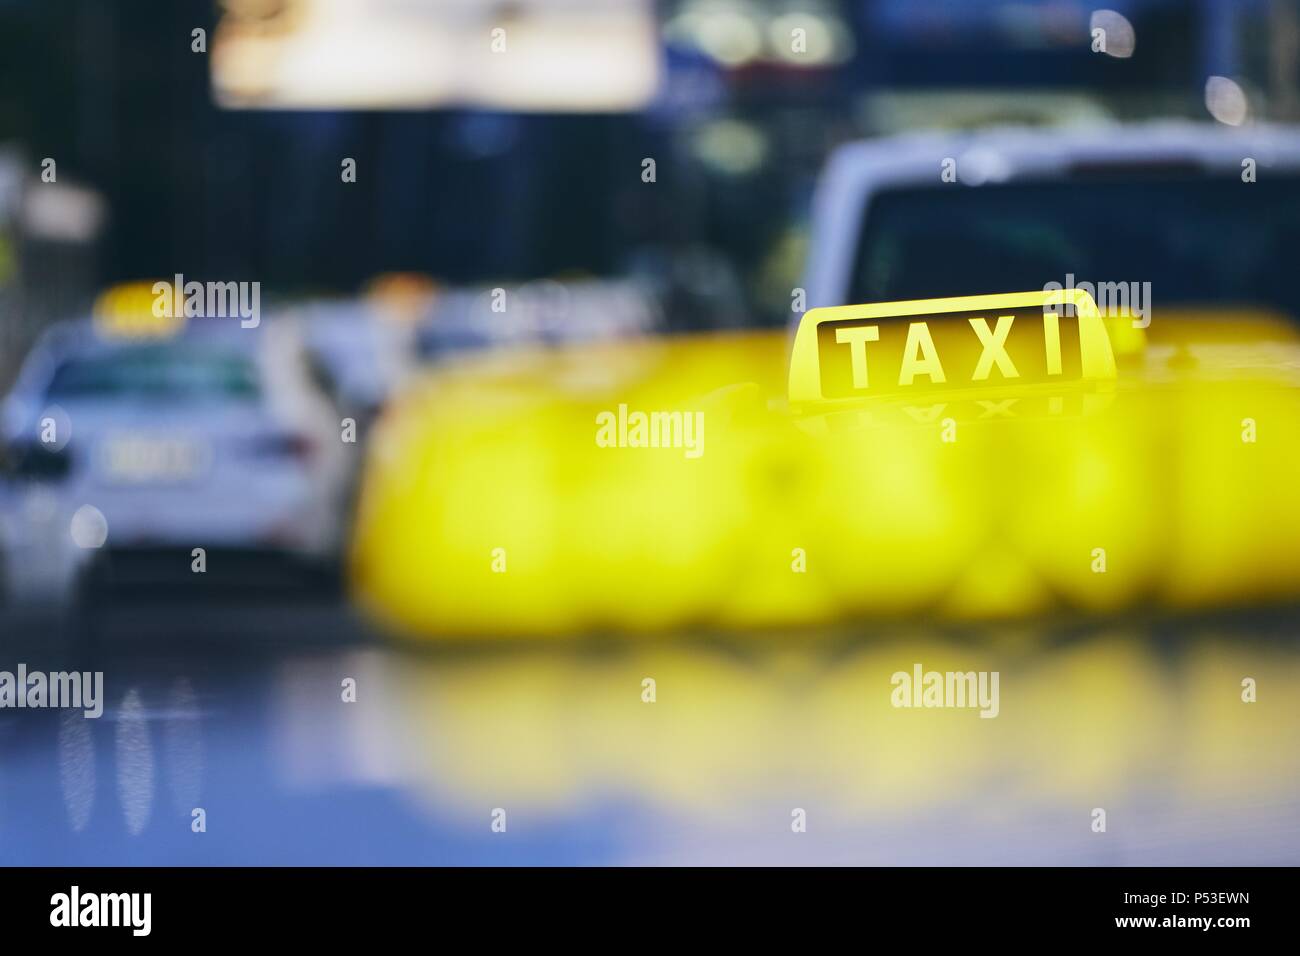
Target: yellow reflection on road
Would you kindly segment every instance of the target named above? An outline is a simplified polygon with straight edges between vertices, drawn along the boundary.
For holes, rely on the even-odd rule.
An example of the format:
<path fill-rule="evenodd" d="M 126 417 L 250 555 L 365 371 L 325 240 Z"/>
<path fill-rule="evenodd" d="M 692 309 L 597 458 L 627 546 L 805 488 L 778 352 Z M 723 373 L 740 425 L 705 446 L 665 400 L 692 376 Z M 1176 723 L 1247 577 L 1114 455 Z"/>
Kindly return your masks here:
<path fill-rule="evenodd" d="M 1256 862 L 1267 854 L 1300 854 L 1295 784 L 1300 768 L 1299 652 L 1246 631 L 1181 624 L 1165 643 L 1133 630 L 1099 630 L 1050 646 L 1043 633 L 999 630 L 947 636 L 917 631 L 884 632 L 869 641 L 822 640 L 794 650 L 767 644 L 531 650 L 421 654 L 391 652 L 373 660 L 357 705 L 372 712 L 360 722 L 385 738 L 331 737 L 343 750 L 326 763 L 337 769 L 369 766 L 376 748 L 390 755 L 384 778 L 408 791 L 434 815 L 459 827 L 486 826 L 490 809 L 505 808 L 521 832 L 537 835 L 560 821 L 598 817 L 602 806 L 624 807 L 622 833 L 632 858 L 691 856 L 667 835 L 679 826 L 775 842 L 790 834 L 791 808 L 805 808 L 822 841 L 872 828 L 907 836 L 887 856 L 898 861 L 945 859 L 942 834 L 926 835 L 933 820 L 979 820 L 982 831 L 951 839 L 987 861 L 1026 839 L 1059 849 L 1062 863 L 1121 852 L 1130 863 L 1220 840 Z M 964 707 L 902 708 L 891 703 L 891 675 L 918 666 L 937 671 L 998 671 L 1001 706 L 992 720 Z M 1107 811 L 1107 832 L 1091 830 L 1096 807 Z M 303 681 L 312 669 L 286 667 L 285 682 Z M 1242 681 L 1256 681 L 1257 701 L 1244 702 Z"/>

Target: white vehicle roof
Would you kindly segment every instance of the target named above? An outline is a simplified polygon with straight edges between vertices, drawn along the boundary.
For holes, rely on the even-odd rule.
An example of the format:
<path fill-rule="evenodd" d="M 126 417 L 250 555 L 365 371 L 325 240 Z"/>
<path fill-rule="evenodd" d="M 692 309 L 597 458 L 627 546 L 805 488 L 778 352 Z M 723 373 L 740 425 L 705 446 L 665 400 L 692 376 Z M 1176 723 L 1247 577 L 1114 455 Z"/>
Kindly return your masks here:
<path fill-rule="evenodd" d="M 91 318 L 55 322 L 40 335 L 23 361 L 17 380 L 3 402 L 0 418 L 0 436 L 10 440 L 27 428 L 44 403 L 46 391 L 57 368 L 65 361 L 112 356 L 135 348 L 218 347 L 225 353 L 246 354 L 255 367 L 261 391 L 260 400 L 265 408 L 278 414 L 300 414 L 298 407 L 317 400 L 302 363 L 300 339 L 295 322 L 280 316 L 276 321 L 263 320 L 258 326 L 245 328 L 234 318 L 192 318 L 176 334 L 165 337 L 122 338 L 102 336 Z"/>
<path fill-rule="evenodd" d="M 808 308 L 842 304 L 865 208 L 873 193 L 891 188 L 927 186 L 938 188 L 977 187 L 986 183 L 1061 178 L 1081 167 L 1103 167 L 1109 165 L 1185 166 L 1196 171 L 1240 174 L 1244 158 L 1254 158 L 1259 177 L 1271 172 L 1300 172 L 1300 127 L 1262 124 L 1238 128 L 1186 121 L 1160 121 L 1136 124 L 1107 123 L 1088 126 L 1056 128 L 1002 127 L 971 131 L 918 132 L 845 144 L 832 153 L 814 196 L 811 249 L 804 281 Z M 955 159 L 956 184 L 941 180 L 943 162 Z"/>

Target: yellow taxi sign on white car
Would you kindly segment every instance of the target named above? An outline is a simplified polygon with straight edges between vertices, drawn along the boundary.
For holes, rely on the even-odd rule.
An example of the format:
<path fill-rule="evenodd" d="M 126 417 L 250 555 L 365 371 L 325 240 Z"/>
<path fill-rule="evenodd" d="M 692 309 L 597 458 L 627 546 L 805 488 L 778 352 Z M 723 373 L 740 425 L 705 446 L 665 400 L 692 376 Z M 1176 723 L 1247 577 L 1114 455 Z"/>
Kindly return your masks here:
<path fill-rule="evenodd" d="M 121 283 L 110 287 L 96 299 L 93 309 L 95 328 L 105 338 L 167 338 L 176 334 L 184 327 L 186 320 L 183 310 L 156 307 L 159 297 L 155 290 L 156 283 L 145 281 Z"/>
<path fill-rule="evenodd" d="M 1116 365 L 1105 325 L 1091 296 L 1077 289 L 969 296 L 818 308 L 806 312 L 799 325 L 791 353 L 788 389 L 791 404 L 849 400 L 919 391 L 963 392 L 1008 385 L 1024 386 L 1115 379 Z"/>

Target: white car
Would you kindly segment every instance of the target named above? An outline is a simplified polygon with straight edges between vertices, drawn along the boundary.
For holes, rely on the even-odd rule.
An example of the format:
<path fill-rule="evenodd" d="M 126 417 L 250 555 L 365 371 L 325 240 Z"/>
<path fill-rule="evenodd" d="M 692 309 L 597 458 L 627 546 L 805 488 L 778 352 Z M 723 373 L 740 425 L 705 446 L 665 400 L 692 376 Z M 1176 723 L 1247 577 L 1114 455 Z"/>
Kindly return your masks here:
<path fill-rule="evenodd" d="M 1104 312 L 1106 292 L 1149 292 L 1158 309 L 1168 305 L 1258 305 L 1290 311 L 1294 308 L 1290 255 L 1300 220 L 1300 129 L 1262 124 L 1240 129 L 1205 123 L 1164 121 L 1135 124 L 1104 123 L 1063 128 L 997 128 L 968 132 L 920 132 L 843 145 L 833 154 L 815 195 L 810 252 L 803 281 L 808 307 L 1045 289 L 1051 283 L 1090 287 Z"/>
<path fill-rule="evenodd" d="M 31 350 L 3 407 L 4 480 L 0 495 L 6 586 L 11 600 L 62 600 L 79 581 L 156 588 L 169 582 L 269 584 L 265 561 L 293 571 L 330 568 L 340 550 L 346 506 L 348 451 L 336 413 L 314 383 L 296 328 L 289 322 L 266 321 L 249 329 L 232 320 L 199 318 L 169 337 L 107 338 L 91 320 L 63 323 L 48 330 Z"/>

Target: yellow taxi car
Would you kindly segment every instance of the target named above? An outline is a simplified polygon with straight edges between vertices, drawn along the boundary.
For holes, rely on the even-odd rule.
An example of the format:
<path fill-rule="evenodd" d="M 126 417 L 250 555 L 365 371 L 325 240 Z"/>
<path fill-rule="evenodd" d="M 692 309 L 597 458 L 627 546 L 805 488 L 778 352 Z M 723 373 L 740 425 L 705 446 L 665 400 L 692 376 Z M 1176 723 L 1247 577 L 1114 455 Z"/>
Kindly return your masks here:
<path fill-rule="evenodd" d="M 1300 224 L 1300 133 L 1261 128 L 1246 138 L 1195 127 L 1125 128 L 1111 136 L 1013 131 L 899 139 L 846 147 L 833 157 L 814 206 L 812 251 L 793 336 L 773 330 L 496 352 L 434 370 L 395 401 L 380 424 L 367 467 L 352 548 L 352 585 L 362 604 L 401 634 L 430 637 L 537 637 L 700 628 L 765 628 L 871 619 L 970 620 L 1177 610 L 1293 600 L 1300 592 L 1300 337 L 1283 271 L 1286 236 Z M 1258 160 L 1249 181 L 1241 157 Z"/>

